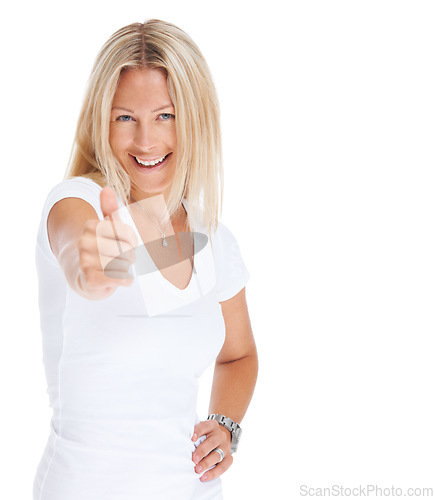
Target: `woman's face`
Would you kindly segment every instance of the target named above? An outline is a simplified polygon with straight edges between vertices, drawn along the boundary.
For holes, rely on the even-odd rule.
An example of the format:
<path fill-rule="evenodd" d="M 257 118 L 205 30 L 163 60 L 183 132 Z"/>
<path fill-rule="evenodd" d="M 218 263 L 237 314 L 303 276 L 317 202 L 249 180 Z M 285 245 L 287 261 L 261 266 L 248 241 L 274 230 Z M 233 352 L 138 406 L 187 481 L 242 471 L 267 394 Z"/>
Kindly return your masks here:
<path fill-rule="evenodd" d="M 112 104 L 109 139 L 112 150 L 124 169 L 130 176 L 132 186 L 131 193 L 135 199 L 141 199 L 160 194 L 168 194 L 175 173 L 177 141 L 175 123 L 175 110 L 168 91 L 166 77 L 163 71 L 155 69 L 141 69 L 139 70 L 128 70 L 121 75 L 117 89 Z M 157 163 L 151 166 L 148 162 Z"/>

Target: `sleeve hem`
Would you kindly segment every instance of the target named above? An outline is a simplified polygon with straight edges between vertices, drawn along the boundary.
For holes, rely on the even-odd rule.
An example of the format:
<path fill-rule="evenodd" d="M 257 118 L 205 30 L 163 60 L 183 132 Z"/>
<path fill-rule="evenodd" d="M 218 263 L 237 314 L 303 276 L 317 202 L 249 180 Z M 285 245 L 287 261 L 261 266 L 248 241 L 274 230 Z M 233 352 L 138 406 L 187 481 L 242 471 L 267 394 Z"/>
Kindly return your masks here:
<path fill-rule="evenodd" d="M 233 297 L 243 289 L 250 278 L 250 274 L 246 269 L 241 277 L 229 288 L 224 291 L 220 292 L 216 294 L 217 300 L 219 302 L 223 302 Z"/>
<path fill-rule="evenodd" d="M 97 199 L 100 190 L 95 190 L 94 183 L 84 178 L 74 178 L 63 181 L 55 186 L 48 195 L 43 208 L 40 223 L 38 239 L 38 243 L 44 255 L 55 265 L 59 266 L 57 259 L 51 248 L 48 236 L 47 221 L 49 213 L 55 204 L 65 198 L 79 198 L 91 205 L 100 220 L 102 215 L 98 206 Z"/>

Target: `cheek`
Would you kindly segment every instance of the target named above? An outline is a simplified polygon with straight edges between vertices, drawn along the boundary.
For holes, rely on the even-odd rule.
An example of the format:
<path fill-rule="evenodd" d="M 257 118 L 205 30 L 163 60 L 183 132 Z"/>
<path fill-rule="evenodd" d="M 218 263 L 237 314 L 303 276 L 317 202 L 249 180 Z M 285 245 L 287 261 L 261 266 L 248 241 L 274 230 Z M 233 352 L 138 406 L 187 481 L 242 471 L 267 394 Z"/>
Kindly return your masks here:
<path fill-rule="evenodd" d="M 110 129 L 109 134 L 109 142 L 113 152 L 120 152 L 126 145 L 126 139 L 124 136 L 125 134 L 120 133 L 118 130 L 114 129 Z"/>
<path fill-rule="evenodd" d="M 109 132 L 109 142 L 111 147 L 114 148 L 116 143 L 116 135 L 115 131 L 113 131 L 112 127 L 110 127 Z"/>
<path fill-rule="evenodd" d="M 171 131 L 170 138 L 170 143 L 174 149 L 177 145 L 177 137 L 176 130 L 175 128 Z"/>

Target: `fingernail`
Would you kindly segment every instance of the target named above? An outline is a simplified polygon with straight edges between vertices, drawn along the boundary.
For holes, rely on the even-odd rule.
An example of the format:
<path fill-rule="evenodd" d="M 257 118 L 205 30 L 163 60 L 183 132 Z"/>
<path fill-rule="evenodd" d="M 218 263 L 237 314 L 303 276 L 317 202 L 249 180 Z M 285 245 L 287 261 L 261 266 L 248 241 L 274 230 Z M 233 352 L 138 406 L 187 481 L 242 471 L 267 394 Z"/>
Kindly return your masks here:
<path fill-rule="evenodd" d="M 196 470 L 197 470 L 198 474 L 202 469 L 202 466 L 198 466 Z"/>
<path fill-rule="evenodd" d="M 200 479 L 202 480 L 206 480 L 207 479 L 207 475 L 203 475 L 203 477 L 202 475 Z"/>
<path fill-rule="evenodd" d="M 192 439 L 194 441 L 198 440 L 197 439 L 197 435 L 195 434 L 193 434 Z"/>

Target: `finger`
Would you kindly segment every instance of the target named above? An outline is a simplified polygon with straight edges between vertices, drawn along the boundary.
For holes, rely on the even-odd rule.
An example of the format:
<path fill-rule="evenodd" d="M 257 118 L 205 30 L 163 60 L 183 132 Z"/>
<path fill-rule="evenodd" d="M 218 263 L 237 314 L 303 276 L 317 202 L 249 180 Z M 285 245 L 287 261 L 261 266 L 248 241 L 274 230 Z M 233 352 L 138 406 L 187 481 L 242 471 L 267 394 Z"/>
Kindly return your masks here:
<path fill-rule="evenodd" d="M 105 269 L 108 263 L 116 258 L 120 261 L 126 261 L 127 265 L 134 263 L 136 259 L 134 250 L 129 243 L 112 239 L 104 238 L 97 236 L 97 253 L 100 265 L 102 269 Z"/>
<path fill-rule="evenodd" d="M 121 285 L 128 286 L 134 281 L 134 277 L 130 274 L 122 271 L 110 271 L 108 277 L 104 270 L 104 276 L 106 280 L 106 284 L 109 286 L 117 286 Z"/>
<path fill-rule="evenodd" d="M 109 269 L 105 268 L 107 269 L 104 269 L 104 276 L 111 280 L 109 284 L 115 284 L 117 285 L 122 284 L 122 281 L 133 281 L 133 276 L 123 270 Z"/>
<path fill-rule="evenodd" d="M 114 272 L 113 277 L 109 277 L 104 274 L 104 271 L 94 270 L 89 273 L 84 272 L 84 279 L 86 280 L 87 288 L 91 290 L 94 289 L 99 289 L 103 286 L 104 287 L 117 287 L 121 285 L 124 286 L 129 286 L 134 282 L 134 277 L 128 274 L 123 273 L 115 274 Z"/>
<path fill-rule="evenodd" d="M 223 460 L 219 463 L 218 463 L 213 467 L 208 470 L 204 468 L 204 472 L 200 478 L 201 482 L 208 481 L 214 479 L 222 474 L 227 471 L 232 464 L 233 463 L 233 459 L 232 455 L 228 455 L 230 456 L 225 456 Z M 217 462 L 220 458 L 218 455 Z"/>
<path fill-rule="evenodd" d="M 213 419 L 209 419 L 211 420 L 206 420 L 198 422 L 194 427 L 194 433 L 192 437 L 192 441 L 197 441 L 197 439 L 206 433 L 210 432 L 214 429 L 218 429 L 220 424 L 215 420 Z"/>
<path fill-rule="evenodd" d="M 99 221 L 96 227 L 96 233 L 99 238 L 116 239 L 123 241 L 130 244 L 134 248 L 138 246 L 138 240 L 136 235 L 132 227 L 125 223 L 120 220 L 115 220 L 113 221 L 108 219 Z M 113 230 L 115 226 L 116 231 Z"/>
<path fill-rule="evenodd" d="M 224 436 L 213 432 L 207 438 L 195 451 L 193 455 L 198 455 L 193 459 L 196 464 L 195 468 L 195 472 L 199 474 L 202 473 L 212 467 L 213 468 L 221 464 L 225 461 L 224 466 L 229 462 L 229 466 L 233 460 L 230 450 L 230 444 Z M 223 453 L 223 458 L 220 463 L 221 454 L 214 449 L 219 448 Z M 204 457 L 198 461 L 198 458 Z M 223 471 L 220 467 L 218 470 Z"/>
<path fill-rule="evenodd" d="M 129 243 L 122 241 L 118 241 L 111 239 L 97 237 L 97 241 L 98 251 L 100 256 L 111 259 L 116 257 L 122 259 L 131 260 L 131 257 L 136 253 L 132 247 Z"/>
<path fill-rule="evenodd" d="M 193 453 L 192 458 L 195 463 L 204 467 L 204 463 L 207 464 L 211 464 L 208 458 L 215 448 L 220 448 L 223 452 L 225 456 L 230 452 L 230 444 L 223 434 L 219 431 L 217 432 L 213 432 L 207 435 L 207 438 L 197 447 Z"/>
<path fill-rule="evenodd" d="M 100 195 L 100 201 L 101 209 L 104 218 L 110 218 L 112 219 L 119 215 L 114 213 L 119 209 L 118 204 L 114 190 L 111 187 L 107 186 L 101 190 Z"/>
<path fill-rule="evenodd" d="M 126 260 L 116 258 L 108 261 L 106 265 L 103 268 L 104 274 L 110 278 L 114 277 L 118 279 L 122 279 L 126 277 L 126 275 L 130 269 L 132 263 Z M 120 275 L 124 273 L 125 276 Z"/>
<path fill-rule="evenodd" d="M 128 271 L 131 264 L 131 262 L 126 259 L 122 259 L 117 257 L 114 258 L 108 258 L 106 263 L 103 267 L 104 272 L 105 271 L 122 271 L 126 272 Z"/>
<path fill-rule="evenodd" d="M 107 186 L 102 189 L 100 193 L 100 198 L 101 210 L 104 218 L 110 220 L 112 224 L 112 229 L 116 240 L 119 240 L 115 225 L 115 221 L 121 221 L 118 212 L 117 214 L 118 206 L 115 193 L 112 188 Z M 118 243 L 119 250 L 118 253 L 122 253 L 122 249 Z"/>

